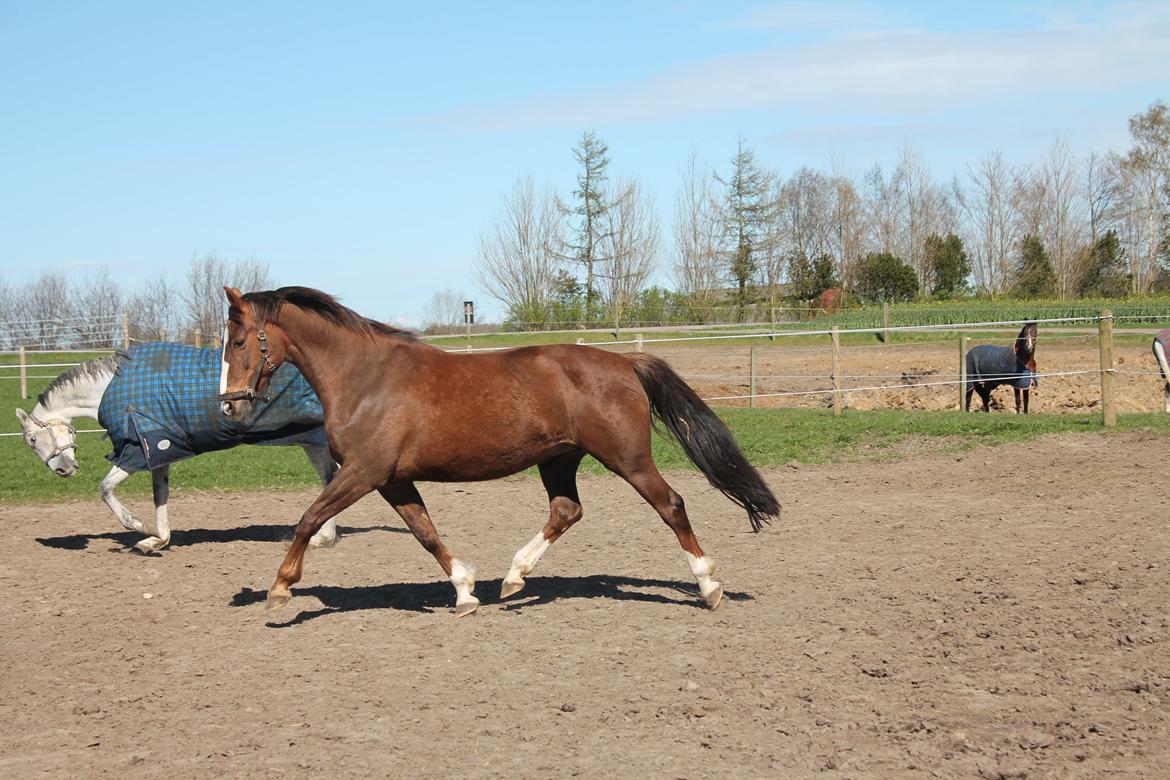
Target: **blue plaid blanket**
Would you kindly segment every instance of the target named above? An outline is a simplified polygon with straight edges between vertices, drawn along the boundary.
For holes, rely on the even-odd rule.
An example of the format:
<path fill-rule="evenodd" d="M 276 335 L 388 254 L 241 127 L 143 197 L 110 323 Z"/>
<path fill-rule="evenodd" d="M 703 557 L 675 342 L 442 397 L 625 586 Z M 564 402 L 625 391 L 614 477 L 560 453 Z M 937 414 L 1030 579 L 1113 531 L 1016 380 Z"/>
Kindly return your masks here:
<path fill-rule="evenodd" d="M 1007 384 L 1018 389 L 1028 389 L 1038 382 L 1038 372 L 1028 368 L 1025 364 L 1020 362 L 1013 348 L 991 345 L 979 345 L 969 350 L 966 357 L 967 380 L 971 383 L 987 383 L 993 385 Z"/>
<path fill-rule="evenodd" d="M 99 405 L 99 422 L 110 437 L 114 449 L 107 459 L 129 472 L 148 470 L 202 453 L 234 447 L 240 444 L 326 444 L 321 403 L 303 376 L 292 364 L 283 364 L 272 377 L 267 391 L 269 403 L 257 401 L 252 416 L 246 421 L 231 421 L 223 414 L 218 400 L 221 363 L 219 350 L 199 349 L 172 343 L 140 344 L 119 355 L 120 364 Z"/>

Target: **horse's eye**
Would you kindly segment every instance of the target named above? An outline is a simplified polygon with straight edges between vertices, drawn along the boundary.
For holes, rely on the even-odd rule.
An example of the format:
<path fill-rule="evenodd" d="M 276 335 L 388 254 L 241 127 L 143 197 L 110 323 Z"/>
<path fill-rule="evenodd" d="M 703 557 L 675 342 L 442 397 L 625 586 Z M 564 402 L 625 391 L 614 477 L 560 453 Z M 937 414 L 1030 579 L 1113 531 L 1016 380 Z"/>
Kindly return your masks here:
<path fill-rule="evenodd" d="M 245 342 L 243 339 L 235 339 L 232 343 L 233 348 L 238 349 L 243 349 Z"/>
<path fill-rule="evenodd" d="M 36 436 L 30 436 L 29 440 L 29 444 L 35 446 L 36 442 Z"/>

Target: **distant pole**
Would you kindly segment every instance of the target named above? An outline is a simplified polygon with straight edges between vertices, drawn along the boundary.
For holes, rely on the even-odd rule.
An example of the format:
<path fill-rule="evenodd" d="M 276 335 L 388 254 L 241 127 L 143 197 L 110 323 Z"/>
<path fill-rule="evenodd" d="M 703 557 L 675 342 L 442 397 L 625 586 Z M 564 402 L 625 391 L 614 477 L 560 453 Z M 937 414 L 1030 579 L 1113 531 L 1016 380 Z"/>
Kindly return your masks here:
<path fill-rule="evenodd" d="M 1102 310 L 1099 326 L 1099 340 L 1101 375 L 1101 399 L 1103 414 L 1103 423 L 1105 427 L 1116 427 L 1116 414 L 1114 388 L 1113 336 L 1112 332 L 1113 316 L 1112 310 Z"/>
<path fill-rule="evenodd" d="M 122 317 L 123 350 L 128 350 L 130 346 L 130 335 L 128 314 L 124 313 Z"/>
<path fill-rule="evenodd" d="M 842 413 L 842 409 L 843 405 L 840 384 L 840 344 L 838 327 L 834 326 L 831 330 L 832 350 L 832 375 L 834 415 L 839 417 Z"/>
<path fill-rule="evenodd" d="M 20 391 L 21 399 L 28 399 L 27 376 L 26 349 L 22 344 L 19 348 L 19 362 L 20 384 Z"/>
<path fill-rule="evenodd" d="M 635 348 L 636 352 L 644 352 L 643 335 L 642 333 L 635 333 Z"/>
<path fill-rule="evenodd" d="M 889 306 L 888 302 L 882 301 L 882 328 L 881 341 L 884 343 L 888 343 L 889 313 Z"/>
<path fill-rule="evenodd" d="M 757 365 L 756 348 L 752 345 L 749 349 L 749 408 L 756 408 L 757 379 Z"/>
<path fill-rule="evenodd" d="M 966 355 L 968 351 L 970 338 L 966 336 L 961 336 L 959 341 L 960 347 L 960 378 L 961 380 L 959 388 L 959 410 L 963 412 L 966 408 L 967 373 L 966 364 Z"/>

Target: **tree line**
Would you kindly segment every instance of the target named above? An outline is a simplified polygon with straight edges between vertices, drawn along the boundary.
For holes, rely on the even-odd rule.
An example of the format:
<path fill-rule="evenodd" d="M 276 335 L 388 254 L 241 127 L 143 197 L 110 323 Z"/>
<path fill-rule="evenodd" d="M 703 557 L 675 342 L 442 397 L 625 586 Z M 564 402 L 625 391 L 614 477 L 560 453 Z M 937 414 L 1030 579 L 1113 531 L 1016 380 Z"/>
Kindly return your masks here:
<path fill-rule="evenodd" d="M 947 181 L 936 180 L 919 152 L 904 146 L 892 171 L 876 165 L 857 176 L 837 166 L 827 172 L 804 166 L 785 176 L 764 166 L 742 138 L 724 170 L 706 168 L 693 153 L 682 171 L 670 227 L 670 246 L 664 246 L 660 217 L 637 179 L 610 180 L 608 146 L 593 130 L 586 130 L 572 150 L 578 166 L 576 185 L 567 199 L 525 176 L 504 196 L 502 214 L 479 237 L 476 271 L 481 286 L 506 307 L 508 322 L 520 328 L 688 319 L 695 321 L 751 318 L 759 309 L 789 306 L 812 307 L 828 289 L 860 302 L 981 297 L 1057 298 L 1138 296 L 1170 290 L 1170 113 L 1164 103 L 1157 102 L 1129 119 L 1131 147 L 1127 152 L 1092 153 L 1079 158 L 1059 139 L 1035 163 L 1012 165 L 1000 151 L 991 151 Z M 673 288 L 648 287 L 654 271 L 665 262 Z M 438 298 L 431 307 L 441 319 Z"/>
<path fill-rule="evenodd" d="M 46 272 L 25 284 L 10 284 L 0 277 L 0 349 L 12 350 L 21 346 L 38 349 L 105 348 L 120 346 L 123 340 L 122 314 L 127 314 L 131 338 L 145 341 L 174 340 L 193 342 L 198 338 L 209 345 L 218 337 L 224 323 L 224 284 L 247 290 L 273 288 L 267 264 L 251 258 L 229 263 L 214 253 L 192 258 L 182 279 L 176 281 L 163 272 L 149 277 L 133 288 L 123 286 L 103 267 L 74 278 L 60 272 Z"/>

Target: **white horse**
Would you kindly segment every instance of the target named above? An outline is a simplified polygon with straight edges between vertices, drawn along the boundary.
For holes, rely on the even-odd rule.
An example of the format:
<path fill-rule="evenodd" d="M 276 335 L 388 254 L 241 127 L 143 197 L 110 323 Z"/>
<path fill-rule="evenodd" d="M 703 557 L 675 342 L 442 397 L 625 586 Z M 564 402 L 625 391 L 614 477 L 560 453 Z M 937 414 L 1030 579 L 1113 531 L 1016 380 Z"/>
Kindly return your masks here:
<path fill-rule="evenodd" d="M 1170 367 L 1167 362 L 1166 344 L 1170 342 L 1170 330 L 1159 331 L 1152 342 L 1152 350 L 1159 368 L 1163 380 L 1164 390 L 1164 408 L 1166 412 L 1170 412 Z"/>
<path fill-rule="evenodd" d="M 15 409 L 16 415 L 21 424 L 25 441 L 50 470 L 63 477 L 72 477 L 79 469 L 76 456 L 76 432 L 72 425 L 73 420 L 82 416 L 97 420 L 101 399 L 118 366 L 116 355 L 89 361 L 64 372 L 42 392 L 31 412 Z M 113 490 L 132 474 L 115 464 L 99 485 L 102 499 L 126 529 L 144 534 L 145 538 L 135 544 L 133 548 L 145 554 L 159 551 L 169 544 L 171 536 L 167 505 L 169 493 L 169 464 L 151 470 L 155 516 L 152 524 L 140 520 L 117 499 Z M 301 445 L 325 486 L 330 482 L 338 468 L 325 446 Z M 309 542 L 316 547 L 329 547 L 336 542 L 336 524 L 330 520 Z"/>

